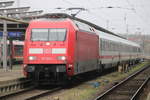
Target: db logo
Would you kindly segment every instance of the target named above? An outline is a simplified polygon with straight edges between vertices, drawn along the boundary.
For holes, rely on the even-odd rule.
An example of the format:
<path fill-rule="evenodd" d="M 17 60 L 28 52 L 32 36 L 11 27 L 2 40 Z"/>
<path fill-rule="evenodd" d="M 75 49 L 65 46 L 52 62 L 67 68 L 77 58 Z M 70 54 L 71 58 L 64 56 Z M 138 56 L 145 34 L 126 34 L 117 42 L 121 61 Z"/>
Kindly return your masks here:
<path fill-rule="evenodd" d="M 51 49 L 44 49 L 44 53 L 46 54 L 50 54 L 51 53 Z"/>

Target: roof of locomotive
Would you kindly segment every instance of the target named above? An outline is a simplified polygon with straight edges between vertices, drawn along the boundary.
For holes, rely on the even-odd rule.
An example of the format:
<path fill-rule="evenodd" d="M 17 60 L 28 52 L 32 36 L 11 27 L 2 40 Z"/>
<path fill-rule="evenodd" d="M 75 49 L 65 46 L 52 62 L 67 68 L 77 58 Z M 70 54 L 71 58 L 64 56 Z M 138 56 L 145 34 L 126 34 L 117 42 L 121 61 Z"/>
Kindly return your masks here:
<path fill-rule="evenodd" d="M 100 38 L 105 39 L 116 42 L 125 44 L 130 45 L 137 47 L 140 47 L 140 45 L 131 41 L 130 41 L 126 39 L 121 38 L 107 33 L 100 31 L 97 30 L 97 32 Z"/>
<path fill-rule="evenodd" d="M 43 21 L 41 22 L 47 21 L 52 22 L 50 21 L 55 22 L 70 20 L 67 18 L 48 18 L 50 19 L 45 18 L 41 18 L 39 19 L 35 19 L 31 21 L 30 22 L 30 23 L 34 22 L 38 22 Z"/>
<path fill-rule="evenodd" d="M 128 45 L 137 46 L 135 47 L 140 47 L 140 45 L 128 40 L 125 38 L 112 32 L 105 29 L 92 23 L 76 17 L 73 17 L 67 14 L 63 13 L 48 13 L 50 14 L 45 14 L 40 16 L 36 16 L 32 18 L 37 20 L 32 20 L 35 21 L 63 21 L 67 19 L 74 20 L 76 20 L 84 23 L 89 25 L 89 26 L 93 27 L 100 32 L 97 32 L 100 34 L 100 38 L 102 38 L 113 41 L 118 42 L 124 43 Z M 40 18 L 38 19 L 35 18 Z"/>
<path fill-rule="evenodd" d="M 72 20 L 76 20 L 84 23 L 89 25 L 94 28 L 98 30 L 100 30 L 104 32 L 108 32 L 106 33 L 111 34 L 117 36 L 121 38 L 125 38 L 112 32 L 97 25 L 82 19 L 75 17 L 69 15 L 65 13 L 50 13 L 46 14 L 38 16 L 27 17 L 23 19 L 29 20 L 27 19 L 34 19 L 45 18 L 49 19 L 53 18 L 57 18 L 55 20 L 58 18 L 59 19 L 65 18 L 63 19 L 68 18 Z"/>

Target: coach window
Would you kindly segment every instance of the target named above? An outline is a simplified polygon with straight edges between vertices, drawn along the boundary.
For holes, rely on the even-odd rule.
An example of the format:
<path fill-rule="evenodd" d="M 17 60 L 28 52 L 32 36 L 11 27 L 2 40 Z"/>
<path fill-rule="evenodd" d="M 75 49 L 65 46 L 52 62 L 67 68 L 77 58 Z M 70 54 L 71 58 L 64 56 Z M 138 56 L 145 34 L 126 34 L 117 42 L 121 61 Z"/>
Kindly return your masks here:
<path fill-rule="evenodd" d="M 104 39 L 103 42 L 103 50 L 105 50 L 106 44 Z"/>
<path fill-rule="evenodd" d="M 137 48 L 137 52 L 139 52 L 139 48 Z"/>
<path fill-rule="evenodd" d="M 106 39 L 107 46 L 106 50 L 109 51 L 110 49 L 110 42 L 107 40 Z"/>
<path fill-rule="evenodd" d="M 102 40 L 103 45 L 102 43 L 103 47 L 103 50 L 105 50 L 105 40 Z"/>
<path fill-rule="evenodd" d="M 113 42 L 111 41 L 109 42 L 110 46 L 110 51 L 113 51 Z"/>
<path fill-rule="evenodd" d="M 127 51 L 127 45 L 125 43 L 124 49 L 126 53 Z"/>
<path fill-rule="evenodd" d="M 138 52 L 138 48 L 136 48 L 136 52 Z"/>
<path fill-rule="evenodd" d="M 112 51 L 112 41 L 109 41 L 109 51 Z"/>
<path fill-rule="evenodd" d="M 110 51 L 111 51 L 112 46 L 111 41 L 108 41 L 109 52 Z"/>
<path fill-rule="evenodd" d="M 110 46 L 110 51 L 113 51 L 113 42 L 112 41 L 108 42 L 110 43 L 110 45 L 109 48 Z"/>
<path fill-rule="evenodd" d="M 130 46 L 130 52 L 132 52 L 132 46 Z"/>
<path fill-rule="evenodd" d="M 121 51 L 124 52 L 124 47 L 122 43 L 121 44 Z"/>
<path fill-rule="evenodd" d="M 107 42 L 108 41 L 104 40 L 104 46 L 105 44 L 104 49 L 106 52 L 108 49 Z"/>
<path fill-rule="evenodd" d="M 106 39 L 106 43 L 107 47 L 106 50 L 109 51 L 110 49 L 110 42 L 107 40 Z"/>
<path fill-rule="evenodd" d="M 114 46 L 114 50 L 117 51 L 117 43 L 115 42 Z"/>
<path fill-rule="evenodd" d="M 129 47 L 129 45 L 127 45 L 127 51 L 130 52 Z"/>
<path fill-rule="evenodd" d="M 124 52 L 127 52 L 127 49 L 126 51 L 127 47 L 125 43 L 124 48 Z"/>
<path fill-rule="evenodd" d="M 135 46 L 135 54 L 137 52 L 137 48 Z"/>
<path fill-rule="evenodd" d="M 125 52 L 126 47 L 124 43 L 123 46 L 123 51 Z"/>
<path fill-rule="evenodd" d="M 139 47 L 139 52 L 141 52 L 141 49 Z"/>
<path fill-rule="evenodd" d="M 117 51 L 117 44 L 118 43 L 114 42 L 114 50 Z"/>
<path fill-rule="evenodd" d="M 135 47 L 133 47 L 133 52 L 135 52 Z"/>
<path fill-rule="evenodd" d="M 102 39 L 100 39 L 100 46 L 101 50 L 103 50 L 103 46 Z"/>
<path fill-rule="evenodd" d="M 117 41 L 115 44 L 115 50 L 118 51 L 118 46 L 119 48 Z"/>
<path fill-rule="evenodd" d="M 140 48 L 138 48 L 138 52 L 140 52 Z"/>
<path fill-rule="evenodd" d="M 128 52 L 130 52 L 130 46 L 128 44 Z"/>
<path fill-rule="evenodd" d="M 119 49 L 118 47 L 119 51 L 121 51 L 121 45 L 120 41 L 118 45 Z"/>
<path fill-rule="evenodd" d="M 116 43 L 116 51 L 119 51 L 119 45 L 120 44 Z"/>
<path fill-rule="evenodd" d="M 117 51 L 115 49 L 115 42 L 113 42 L 113 51 Z"/>
<path fill-rule="evenodd" d="M 128 52 L 128 49 L 126 44 L 125 47 L 125 52 Z"/>
<path fill-rule="evenodd" d="M 135 46 L 135 51 L 136 53 L 137 49 Z"/>
<path fill-rule="evenodd" d="M 124 52 L 124 47 L 122 43 L 121 44 L 121 51 Z"/>
<path fill-rule="evenodd" d="M 129 52 L 129 45 L 127 45 L 127 52 Z"/>
<path fill-rule="evenodd" d="M 115 51 L 114 46 L 114 42 L 112 42 L 112 51 Z"/>

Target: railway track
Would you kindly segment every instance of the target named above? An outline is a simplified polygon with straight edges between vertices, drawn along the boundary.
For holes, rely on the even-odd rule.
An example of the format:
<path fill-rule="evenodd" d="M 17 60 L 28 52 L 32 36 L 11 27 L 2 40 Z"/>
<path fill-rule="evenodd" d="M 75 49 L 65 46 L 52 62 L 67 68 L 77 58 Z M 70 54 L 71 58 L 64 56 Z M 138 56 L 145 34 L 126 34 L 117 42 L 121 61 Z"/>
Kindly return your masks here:
<path fill-rule="evenodd" d="M 22 90 L 28 87 L 32 86 L 32 84 L 31 80 L 24 79 L 21 79 L 17 80 L 8 82 L 4 82 L 4 83 L 0 85 L 0 98 L 3 96 L 10 94 L 8 93 L 13 93 L 13 92 Z"/>
<path fill-rule="evenodd" d="M 96 98 L 95 100 L 137 100 L 137 99 L 139 95 L 142 91 L 142 90 L 146 85 L 150 79 L 150 65 L 148 65 L 146 66 L 137 72 L 131 75 L 127 78 L 111 88 Z"/>
<path fill-rule="evenodd" d="M 52 93 L 56 92 L 62 89 L 61 87 L 57 87 L 59 88 L 50 89 L 52 90 L 47 90 L 43 92 L 33 96 L 27 98 L 24 100 L 35 100 L 43 97 L 51 94 Z"/>
<path fill-rule="evenodd" d="M 24 89 L 24 90 L 9 94 L 9 95 L 2 96 L 1 95 L 0 100 L 37 100 L 35 99 L 43 97 L 49 95 L 50 95 L 50 94 L 60 90 L 62 89 L 60 87 L 54 88 L 48 89 L 50 88 L 46 89 L 41 88 L 43 89 L 41 89 L 34 87 L 35 88 L 31 87 L 33 88 Z"/>

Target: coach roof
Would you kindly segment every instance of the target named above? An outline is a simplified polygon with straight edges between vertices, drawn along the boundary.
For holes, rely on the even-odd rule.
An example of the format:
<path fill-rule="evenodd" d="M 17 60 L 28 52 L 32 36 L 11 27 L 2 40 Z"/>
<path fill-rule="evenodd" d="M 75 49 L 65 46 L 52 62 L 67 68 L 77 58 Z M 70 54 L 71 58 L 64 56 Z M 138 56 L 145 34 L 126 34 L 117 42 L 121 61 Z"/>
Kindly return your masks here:
<path fill-rule="evenodd" d="M 140 47 L 140 45 L 126 39 L 121 38 L 107 33 L 100 31 L 97 30 L 97 32 L 100 38 L 105 39 L 116 42 L 125 44 L 130 45 L 137 47 Z"/>

